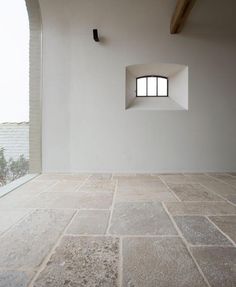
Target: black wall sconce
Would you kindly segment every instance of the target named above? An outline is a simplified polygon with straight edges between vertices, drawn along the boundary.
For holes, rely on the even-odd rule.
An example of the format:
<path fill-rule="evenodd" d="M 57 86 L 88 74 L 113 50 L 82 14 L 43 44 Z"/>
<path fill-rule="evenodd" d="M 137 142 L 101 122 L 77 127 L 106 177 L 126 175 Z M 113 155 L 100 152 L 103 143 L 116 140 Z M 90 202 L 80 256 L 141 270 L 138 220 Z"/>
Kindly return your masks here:
<path fill-rule="evenodd" d="M 93 38 L 95 42 L 99 42 L 100 40 L 98 34 L 98 30 L 97 29 L 93 29 Z"/>

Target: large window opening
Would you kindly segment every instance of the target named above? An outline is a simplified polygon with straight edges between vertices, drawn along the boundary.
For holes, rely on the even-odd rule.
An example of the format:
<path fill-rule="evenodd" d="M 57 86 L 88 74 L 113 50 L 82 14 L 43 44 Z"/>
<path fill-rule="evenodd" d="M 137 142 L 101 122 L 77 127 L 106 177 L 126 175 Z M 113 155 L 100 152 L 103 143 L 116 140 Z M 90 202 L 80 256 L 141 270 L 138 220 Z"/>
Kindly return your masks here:
<path fill-rule="evenodd" d="M 27 10 L 25 0 L 8 0 L 0 2 L 0 32 L 1 38 L 0 69 L 0 187 L 14 180 L 23 176 L 28 173 L 29 165 L 29 33 L 29 19 Z"/>
<path fill-rule="evenodd" d="M 148 76 L 144 76 L 136 78 L 136 96 L 139 97 L 167 97 L 168 95 L 168 78 L 166 77 L 158 76 L 154 75 L 150 75 Z"/>

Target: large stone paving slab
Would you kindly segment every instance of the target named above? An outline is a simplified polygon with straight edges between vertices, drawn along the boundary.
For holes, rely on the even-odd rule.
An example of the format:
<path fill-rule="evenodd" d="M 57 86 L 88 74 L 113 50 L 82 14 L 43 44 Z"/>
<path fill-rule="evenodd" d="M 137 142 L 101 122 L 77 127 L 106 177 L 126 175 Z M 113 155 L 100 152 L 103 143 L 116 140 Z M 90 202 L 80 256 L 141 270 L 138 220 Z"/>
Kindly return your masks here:
<path fill-rule="evenodd" d="M 219 227 L 220 231 L 221 230 L 227 235 L 236 243 L 236 216 L 212 216 L 214 217 L 210 217 L 210 220 Z"/>
<path fill-rule="evenodd" d="M 115 204 L 114 209 L 112 216 L 111 225 L 108 233 L 114 234 L 127 235 L 176 235 L 177 233 L 169 217 L 160 203 L 156 202 L 157 203 L 119 203 Z"/>
<path fill-rule="evenodd" d="M 91 174 L 83 173 L 45 173 L 36 178 L 37 181 L 54 180 L 71 180 L 73 181 L 78 180 L 82 180 L 87 179 L 90 175 Z"/>
<path fill-rule="evenodd" d="M 131 190 L 125 190 L 119 189 L 116 195 L 116 202 L 154 202 L 152 201 L 161 202 L 174 202 L 179 200 L 168 190 L 164 191 L 151 191 L 143 189 L 135 190 L 129 189 Z"/>
<path fill-rule="evenodd" d="M 194 179 L 186 177 L 184 174 L 160 174 L 160 178 L 165 181 L 165 182 L 169 184 L 174 183 L 179 183 L 177 184 L 182 183 L 180 184 L 187 183 L 192 183 Z"/>
<path fill-rule="evenodd" d="M 134 177 L 130 178 L 126 178 L 118 179 L 118 190 L 127 191 L 134 191 L 132 192 L 144 190 L 149 191 L 155 192 L 156 191 L 168 191 L 168 189 L 164 183 L 158 178 L 152 177 L 145 177 L 141 178 Z"/>
<path fill-rule="evenodd" d="M 236 287 L 236 248 L 234 247 L 192 247 L 191 249 L 193 256 L 194 256 L 203 272 L 211 286 L 212 287 Z"/>
<path fill-rule="evenodd" d="M 119 253 L 119 241 L 117 238 L 105 237 L 73 237 L 65 236 L 60 245 L 56 250 L 55 253 L 48 262 L 46 267 L 39 276 L 34 285 L 34 287 L 51 287 L 68 286 L 75 287 L 79 286 L 88 287 L 96 286 L 105 287 L 114 287 L 118 286 L 118 275 Z"/>
<path fill-rule="evenodd" d="M 28 193 L 34 192 L 32 193 L 37 193 L 45 191 L 50 187 L 54 185 L 57 181 L 53 180 L 53 181 L 50 180 L 38 181 L 37 178 L 34 179 L 24 184 L 18 188 L 16 190 L 20 192 L 25 193 L 30 192 Z"/>
<path fill-rule="evenodd" d="M 232 175 L 230 176 L 236 177 L 236 172 L 227 172 L 227 174 Z"/>
<path fill-rule="evenodd" d="M 181 231 L 187 242 L 193 245 L 232 245 L 230 241 L 206 218 L 201 216 L 176 216 L 178 217 L 174 217 L 174 219 L 177 225 Z"/>
<path fill-rule="evenodd" d="M 123 286 L 142 287 L 196 287 L 206 287 L 206 285 L 193 261 L 180 238 L 139 238 L 124 238 L 123 243 Z"/>
<path fill-rule="evenodd" d="M 62 181 L 60 181 L 53 185 L 54 186 L 49 187 L 47 191 L 50 192 L 72 192 L 76 190 L 83 182 L 82 180 L 80 181 L 64 180 Z"/>
<path fill-rule="evenodd" d="M 0 268 L 9 268 L 14 269 L 18 268 L 27 269 L 31 269 L 37 267 L 50 250 L 71 219 L 75 211 L 69 210 L 38 210 L 28 216 L 3 236 L 0 239 Z"/>
<path fill-rule="evenodd" d="M 30 213 L 30 210 L 28 209 L 11 209 L 9 210 L 0 210 L 0 234 L 7 230 L 8 229 L 13 225 L 16 223 L 26 215 Z"/>
<path fill-rule="evenodd" d="M 136 174 L 134 173 L 113 173 L 112 178 L 113 179 L 120 179 L 125 178 L 129 179 L 127 178 L 132 178 L 136 177 Z"/>
<path fill-rule="evenodd" d="M 112 192 L 114 191 L 116 186 L 116 182 L 115 180 L 99 179 L 89 179 L 86 183 L 79 188 L 79 191 L 88 191 L 93 192 L 104 191 L 108 191 Z"/>
<path fill-rule="evenodd" d="M 126 179 L 118 180 L 118 185 L 116 199 L 117 202 L 138 202 L 167 201 L 179 201 L 162 182 L 158 180 L 154 179 L 139 179 L 133 178 L 128 180 Z"/>
<path fill-rule="evenodd" d="M 0 287 L 27 287 L 33 275 L 33 273 L 20 271 L 0 271 Z"/>
<path fill-rule="evenodd" d="M 194 183 L 198 183 L 212 181 L 216 181 L 215 179 L 211 177 L 206 174 L 202 173 L 185 173 L 184 175 L 188 180 L 190 182 Z"/>
<path fill-rule="evenodd" d="M 95 173 L 91 175 L 89 179 L 89 180 L 93 180 L 106 179 L 111 179 L 112 175 L 111 173 Z"/>
<path fill-rule="evenodd" d="M 220 197 L 211 192 L 206 188 L 200 184 L 199 184 L 193 183 L 195 184 L 169 184 L 170 189 L 171 188 L 181 201 L 222 201 L 224 200 Z"/>
<path fill-rule="evenodd" d="M 56 183 L 53 181 L 38 181 L 32 180 L 9 193 L 0 199 L 0 210 L 7 209 L 17 208 L 21 208 L 23 206 L 28 202 L 34 198 L 39 194 L 45 191 L 51 186 Z"/>
<path fill-rule="evenodd" d="M 105 234 L 107 229 L 110 214 L 110 210 L 81 210 L 74 218 L 67 231 L 68 234 Z"/>
<path fill-rule="evenodd" d="M 202 184 L 210 190 L 211 190 L 217 194 L 230 201 L 234 203 L 236 203 L 236 187 L 230 185 L 226 183 L 216 180 L 214 181 L 204 181 L 200 183 Z"/>
<path fill-rule="evenodd" d="M 96 209 L 109 209 L 112 203 L 113 193 L 109 191 L 101 191 L 97 192 L 91 191 L 84 191 L 82 192 L 46 192 L 41 194 L 35 198 L 30 202 L 24 205 L 25 207 L 34 208 L 60 208 L 89 209 L 87 208 Z"/>
<path fill-rule="evenodd" d="M 212 177 L 223 181 L 227 181 L 229 179 L 233 179 L 233 176 L 229 175 L 231 174 L 223 173 L 208 173 L 208 175 Z"/>
<path fill-rule="evenodd" d="M 208 174 L 215 178 L 219 179 L 219 180 L 223 181 L 223 182 L 233 186 L 234 187 L 236 187 L 236 177 L 232 175 L 233 173 L 232 174 L 222 173 L 212 173 L 214 174 L 210 173 L 212 174 Z"/>
<path fill-rule="evenodd" d="M 166 202 L 165 204 L 170 213 L 175 216 L 178 215 L 236 215 L 236 207 L 226 202 Z"/>

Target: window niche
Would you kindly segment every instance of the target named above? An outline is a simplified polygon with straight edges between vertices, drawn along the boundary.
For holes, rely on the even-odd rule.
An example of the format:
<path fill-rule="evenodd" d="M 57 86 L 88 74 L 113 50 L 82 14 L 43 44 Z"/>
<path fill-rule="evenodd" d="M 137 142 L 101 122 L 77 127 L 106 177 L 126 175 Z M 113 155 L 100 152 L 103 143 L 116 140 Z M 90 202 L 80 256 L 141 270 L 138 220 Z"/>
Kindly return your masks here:
<path fill-rule="evenodd" d="M 159 63 L 157 64 L 144 64 L 128 66 L 126 68 L 126 94 L 125 109 L 127 110 L 131 109 L 140 110 L 188 110 L 188 67 L 184 65 Z"/>

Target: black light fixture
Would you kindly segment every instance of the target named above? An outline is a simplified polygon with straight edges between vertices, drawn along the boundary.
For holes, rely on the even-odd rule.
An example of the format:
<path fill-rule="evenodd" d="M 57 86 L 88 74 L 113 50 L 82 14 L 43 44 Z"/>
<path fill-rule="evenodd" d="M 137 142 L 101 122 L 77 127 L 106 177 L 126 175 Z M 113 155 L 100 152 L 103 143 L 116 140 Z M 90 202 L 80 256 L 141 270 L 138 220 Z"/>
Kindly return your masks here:
<path fill-rule="evenodd" d="M 95 42 L 99 42 L 100 40 L 98 36 L 98 30 L 97 29 L 93 29 L 93 37 Z"/>

